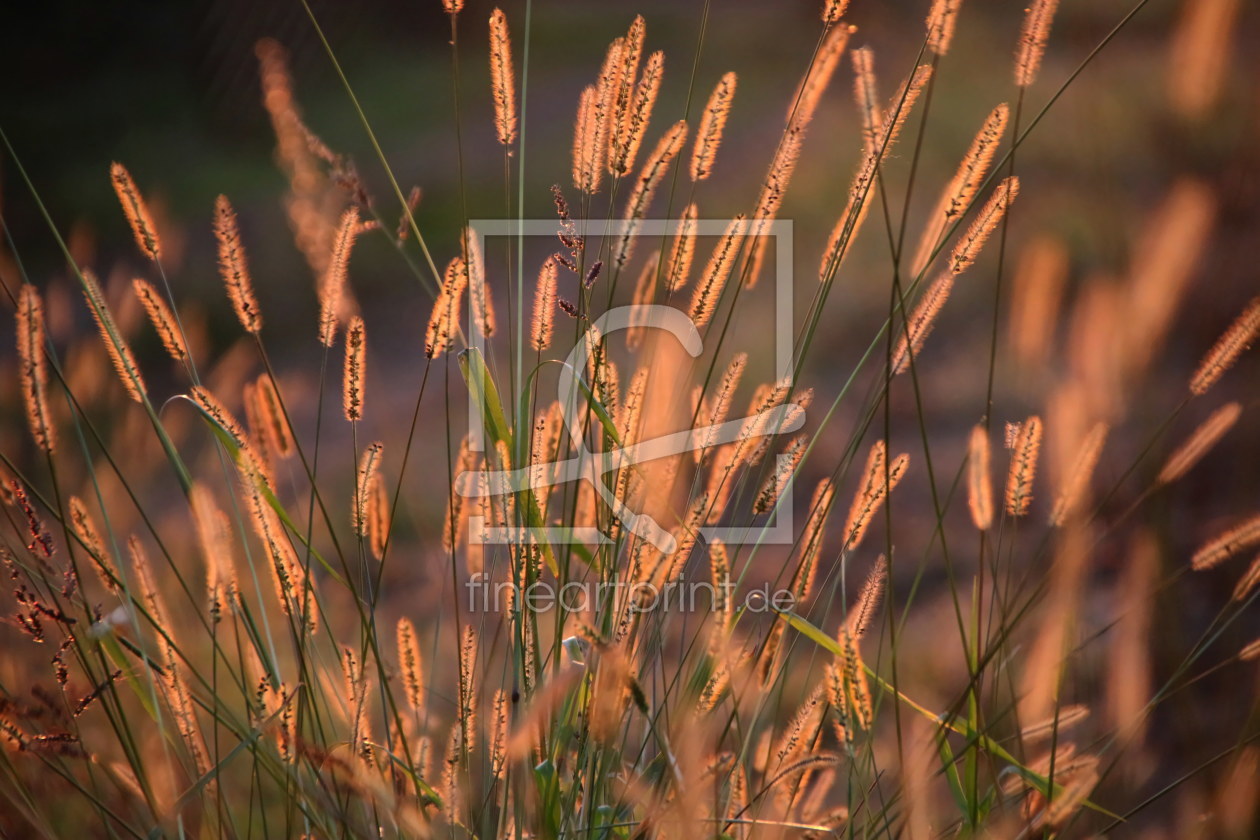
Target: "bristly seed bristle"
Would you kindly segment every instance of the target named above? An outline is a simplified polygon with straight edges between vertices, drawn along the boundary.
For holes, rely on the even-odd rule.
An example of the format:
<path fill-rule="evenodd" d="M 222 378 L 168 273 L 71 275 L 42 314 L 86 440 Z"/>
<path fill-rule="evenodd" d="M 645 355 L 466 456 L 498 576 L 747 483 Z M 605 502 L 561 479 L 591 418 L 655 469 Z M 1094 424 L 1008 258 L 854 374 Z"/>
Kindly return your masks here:
<path fill-rule="evenodd" d="M 160 338 L 167 353 L 177 362 L 183 362 L 189 359 L 188 350 L 173 312 L 154 287 L 142 278 L 134 278 L 133 289 Z"/>
<path fill-rule="evenodd" d="M 955 247 L 950 257 L 950 271 L 955 274 L 960 274 L 973 263 L 987 240 L 1008 210 L 1019 191 L 1019 180 L 1017 176 L 1008 176 L 998 185 L 965 234 Z"/>
<path fill-rule="evenodd" d="M 821 14 L 821 19 L 827 26 L 831 26 L 840 20 L 847 9 L 850 0 L 825 0 Z"/>
<path fill-rule="evenodd" d="M 490 40 L 490 70 L 495 117 L 495 125 L 498 141 L 505 146 L 512 146 L 517 135 L 516 98 L 514 71 L 512 60 L 510 35 L 505 15 L 501 9 L 495 8 L 489 20 Z"/>
<path fill-rule="evenodd" d="M 1168 457 L 1157 478 L 1157 483 L 1164 484 L 1172 483 L 1184 475 L 1199 462 L 1236 423 L 1242 412 L 1241 403 L 1233 402 L 1221 407 L 1204 420 L 1189 438 L 1175 451 Z"/>
<path fill-rule="evenodd" d="M 1260 331 L 1260 297 L 1252 299 L 1243 311 L 1202 360 L 1190 382 L 1190 392 L 1195 395 L 1203 395 L 1255 340 Z"/>
<path fill-rule="evenodd" d="M 886 444 L 880 439 L 872 447 L 865 466 L 863 483 L 854 498 L 846 525 L 841 549 L 842 553 L 849 553 L 858 547 L 880 507 L 904 476 L 908 466 L 909 456 L 904 453 L 896 457 L 891 463 L 887 462 Z"/>
<path fill-rule="evenodd" d="M 893 375 L 901 374 L 909 368 L 913 360 L 917 361 L 923 345 L 932 328 L 941 309 L 951 293 L 954 282 L 954 274 L 946 272 L 940 275 L 927 290 L 908 318 L 898 338 L 898 342 L 892 354 L 890 369 Z"/>
<path fill-rule="evenodd" d="M 320 306 L 319 325 L 319 341 L 325 347 L 331 347 L 335 338 L 337 325 L 344 298 L 351 250 L 360 228 L 357 208 L 350 207 L 342 215 L 334 239 L 330 259 L 319 289 Z"/>
<path fill-rule="evenodd" d="M 665 274 L 666 291 L 671 294 L 681 289 L 687 282 L 695 252 L 698 209 L 694 202 L 689 204 L 680 217 L 669 253 Z"/>
<path fill-rule="evenodd" d="M 689 317 L 698 329 L 704 327 L 712 317 L 720 301 L 724 287 L 732 270 L 747 228 L 742 214 L 737 214 L 728 224 L 722 237 L 717 244 L 694 293 L 689 312 Z"/>
<path fill-rule="evenodd" d="M 215 202 L 214 231 L 217 243 L 220 270 L 228 295 L 238 319 L 244 329 L 249 333 L 256 334 L 262 329 L 262 317 L 254 292 L 240 236 L 237 217 L 225 195 L 219 195 Z"/>
<path fill-rule="evenodd" d="M 1033 0 L 1026 10 L 1014 71 L 1015 84 L 1019 87 L 1026 88 L 1036 80 L 1046 48 L 1053 20 L 1059 0 Z"/>
<path fill-rule="evenodd" d="M 991 527 L 993 516 L 992 487 L 991 481 L 989 436 L 983 425 L 977 425 L 972 429 L 969 441 L 968 464 L 968 503 L 973 523 L 978 530 L 984 531 Z"/>
<path fill-rule="evenodd" d="M 103 293 L 95 277 L 90 271 L 84 270 L 82 274 L 84 289 L 91 313 L 97 325 L 111 360 L 131 399 L 138 403 L 145 403 L 145 384 L 137 364 L 109 310 Z"/>
<path fill-rule="evenodd" d="M 360 460 L 356 478 L 355 499 L 352 513 L 354 530 L 357 536 L 362 537 L 368 536 L 373 485 L 377 478 L 383 451 L 383 444 L 375 441 L 366 448 Z"/>
<path fill-rule="evenodd" d="M 1031 492 L 1035 476 L 1042 434 L 1042 421 L 1034 414 L 1021 424 L 1012 447 L 1012 453 L 1005 494 L 1005 504 L 1008 515 L 1019 516 L 1026 514 L 1032 499 Z"/>
<path fill-rule="evenodd" d="M 352 422 L 362 419 L 364 402 L 366 341 L 364 320 L 356 315 L 351 321 L 346 331 L 343 391 L 343 405 L 346 418 Z"/>
<path fill-rule="evenodd" d="M 457 256 L 451 260 L 445 271 L 442 286 L 435 300 L 427 327 L 425 341 L 425 356 L 431 360 L 450 349 L 459 330 L 459 315 L 461 304 L 468 282 L 468 273 L 464 261 Z"/>
<path fill-rule="evenodd" d="M 54 452 L 56 445 L 56 432 L 47 401 L 47 368 L 46 349 L 47 337 L 42 300 L 37 290 L 29 284 L 24 284 L 19 295 L 17 314 L 17 346 L 20 364 L 20 380 L 30 431 L 37 445 L 49 455 Z"/>
<path fill-rule="evenodd" d="M 415 627 L 411 620 L 405 617 L 399 617 L 396 628 L 397 651 L 404 689 L 404 694 L 411 709 L 416 713 L 425 710 L 423 670 Z"/>
<path fill-rule="evenodd" d="M 934 0 L 929 12 L 926 24 L 927 28 L 927 48 L 940 57 L 948 52 L 953 37 L 957 21 L 957 15 L 963 0 Z"/>
<path fill-rule="evenodd" d="M 735 72 L 727 72 L 713 89 L 698 126 L 696 138 L 690 165 L 690 175 L 693 182 L 707 179 L 711 174 L 717 151 L 721 141 L 736 89 L 737 79 Z"/>
<path fill-rule="evenodd" d="M 623 228 L 614 251 L 613 265 L 619 271 L 630 258 L 633 246 L 637 238 L 635 234 L 657 188 L 667 172 L 670 165 L 681 149 L 687 134 L 687 122 L 679 121 L 672 125 L 661 138 L 647 159 L 634 183 L 623 217 Z"/>
<path fill-rule="evenodd" d="M 1260 516 L 1255 516 L 1250 519 L 1218 536 L 1205 544 L 1194 554 L 1191 566 L 1196 571 L 1202 571 L 1214 567 L 1237 553 L 1260 542 Z"/>
<path fill-rule="evenodd" d="M 140 250 L 151 260 L 157 261 L 160 256 L 160 244 L 155 225 L 146 203 L 135 184 L 129 172 L 121 163 L 113 162 L 110 169 L 111 181 Z"/>
<path fill-rule="evenodd" d="M 1108 424 L 1099 421 L 1090 431 L 1081 446 L 1066 482 L 1056 502 L 1051 515 L 1051 524 L 1056 527 L 1061 527 L 1071 515 L 1079 509 L 1085 497 L 1109 430 Z"/>
<path fill-rule="evenodd" d="M 549 257 L 544 262 L 540 270 L 536 286 L 532 325 L 531 326 L 531 346 L 540 353 L 551 345 L 556 305 L 556 291 L 558 276 L 558 265 L 554 257 Z"/>
<path fill-rule="evenodd" d="M 471 322 L 481 329 L 483 337 L 493 337 L 497 324 L 493 296 L 486 282 L 484 259 L 478 237 L 470 227 L 465 231 L 464 240 L 465 252 L 463 266 L 468 273 L 467 286 L 471 304 Z"/>

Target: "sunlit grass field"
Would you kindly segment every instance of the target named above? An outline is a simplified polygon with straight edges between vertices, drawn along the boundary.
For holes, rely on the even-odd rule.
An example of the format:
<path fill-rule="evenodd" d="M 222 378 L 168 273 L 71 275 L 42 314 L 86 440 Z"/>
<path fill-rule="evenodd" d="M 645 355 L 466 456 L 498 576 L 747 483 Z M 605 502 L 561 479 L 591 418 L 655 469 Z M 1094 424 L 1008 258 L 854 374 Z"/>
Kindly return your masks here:
<path fill-rule="evenodd" d="M 301 0 L 293 11 L 322 68 L 315 99 L 280 35 L 254 43 L 247 99 L 270 123 L 274 170 L 265 178 L 184 159 L 180 178 L 201 209 L 185 215 L 142 156 L 104 164 L 75 187 L 88 207 L 111 201 L 104 225 L 65 216 L 58 175 L 29 165 L 31 125 L 0 124 L 5 182 L 0 273 L 14 331 L 0 364 L 1 557 L 9 576 L 0 631 L 0 837 L 688 837 L 1255 837 L 1260 792 L 1256 387 L 1260 292 L 1250 254 L 1257 213 L 1255 86 L 1237 72 L 1255 18 L 1235 0 L 1133 4 L 1035 0 L 1017 11 L 947 0 L 880 8 L 866 0 L 771 12 L 767 4 L 508 4 L 426 0 L 424 54 L 400 65 L 400 81 L 421 67 L 428 87 L 383 94 L 381 66 L 343 60 L 342 33 Z M 261 206 L 258 183 L 281 185 Z"/>

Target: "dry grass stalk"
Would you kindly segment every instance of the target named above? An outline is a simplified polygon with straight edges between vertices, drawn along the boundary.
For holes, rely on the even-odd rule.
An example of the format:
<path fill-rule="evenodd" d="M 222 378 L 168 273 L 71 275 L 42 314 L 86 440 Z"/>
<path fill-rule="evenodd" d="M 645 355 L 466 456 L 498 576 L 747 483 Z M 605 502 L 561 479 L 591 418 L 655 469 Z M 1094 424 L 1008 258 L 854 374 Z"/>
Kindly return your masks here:
<path fill-rule="evenodd" d="M 845 631 L 855 642 L 859 642 L 865 636 L 871 625 L 887 584 L 887 559 L 882 553 L 877 559 L 866 579 L 853 606 L 849 610 L 844 623 Z"/>
<path fill-rule="evenodd" d="M 442 532 L 444 550 L 449 554 L 454 552 L 463 542 L 466 531 L 464 525 L 466 512 L 463 495 L 453 491 L 448 495 L 447 513 Z M 461 441 L 457 458 L 455 462 L 453 478 L 458 479 L 463 473 L 473 473 L 477 467 L 478 454 L 471 449 L 470 435 L 466 435 Z"/>
<path fill-rule="evenodd" d="M 350 253 L 360 228 L 360 221 L 356 208 L 350 207 L 343 213 L 337 228 L 327 269 L 321 281 L 319 292 L 320 304 L 319 327 L 319 341 L 325 347 L 331 347 L 335 338 L 336 328 L 344 301 Z"/>
<path fill-rule="evenodd" d="M 475 676 L 478 648 L 478 633 L 473 626 L 469 625 L 464 628 L 459 651 L 459 679 L 458 692 L 459 706 L 457 715 L 461 738 L 461 744 L 464 750 L 471 751 L 475 744 L 478 682 Z"/>
<path fill-rule="evenodd" d="M 133 281 L 133 288 L 161 341 L 168 355 L 177 362 L 186 362 L 189 358 L 188 349 L 173 312 L 154 287 L 146 281 L 136 277 Z"/>
<path fill-rule="evenodd" d="M 832 676 L 829 682 L 830 699 L 837 713 L 838 725 L 842 727 L 841 741 L 847 743 L 852 739 L 851 722 L 860 730 L 869 730 L 874 718 L 870 692 L 864 664 L 859 653 L 858 642 L 851 636 L 846 625 L 841 627 L 838 640 L 843 653 L 830 669 Z"/>
<path fill-rule="evenodd" d="M 958 12 L 962 4 L 962 0 L 933 0 L 926 23 L 927 33 L 927 46 L 929 50 L 939 56 L 945 55 L 949 50 L 955 30 Z"/>
<path fill-rule="evenodd" d="M 623 134 L 628 128 L 632 113 L 636 87 L 646 34 L 646 23 L 640 14 L 635 17 L 624 38 L 620 39 L 619 59 L 620 65 L 616 72 L 616 83 L 611 92 L 611 111 L 608 135 L 607 168 L 611 175 L 625 175 L 632 164 L 622 156 L 627 138 Z"/>
<path fill-rule="evenodd" d="M 1025 743 L 1033 744 L 1041 742 L 1054 737 L 1060 737 L 1064 733 L 1089 717 L 1090 711 L 1088 707 L 1081 704 L 1059 707 L 1051 717 L 1025 726 L 1021 729 L 1020 737 Z"/>
<path fill-rule="evenodd" d="M 909 456 L 903 453 L 888 464 L 885 443 L 881 439 L 872 446 L 865 466 L 863 482 L 852 503 L 845 529 L 841 552 L 845 554 L 856 549 L 861 542 L 880 506 L 904 476 L 908 466 Z"/>
<path fill-rule="evenodd" d="M 468 282 L 468 272 L 462 258 L 456 257 L 448 264 L 444 274 L 443 284 L 435 301 L 427 327 L 425 341 L 425 357 L 431 359 L 448 351 L 451 347 L 459 330 L 459 315 L 461 304 Z"/>
<path fill-rule="evenodd" d="M 536 285 L 530 344 L 538 353 L 550 346 L 552 339 L 556 306 L 556 287 L 558 279 L 558 265 L 554 257 L 548 257 L 541 266 Z"/>
<path fill-rule="evenodd" d="M 994 108 L 985 120 L 954 175 L 943 191 L 923 233 L 914 259 L 911 265 L 912 275 L 919 275 L 928 264 L 935 250 L 939 247 L 946 228 L 966 212 L 983 182 L 1002 139 L 1008 121 L 1009 107 L 1004 103 Z"/>
<path fill-rule="evenodd" d="M 1005 492 L 1005 504 L 1007 513 L 1013 516 L 1021 516 L 1026 514 L 1032 499 L 1032 487 L 1034 482 L 1042 436 L 1042 422 L 1038 416 L 1032 415 L 1020 425 L 1012 445 L 1012 454 Z"/>
<path fill-rule="evenodd" d="M 1062 527 L 1069 516 L 1075 513 L 1085 501 L 1090 481 L 1099 458 L 1109 430 L 1108 424 L 1100 422 L 1093 426 L 1080 446 L 1065 483 L 1055 503 L 1051 516 L 1051 524 L 1055 527 Z"/>
<path fill-rule="evenodd" d="M 288 71 L 286 50 L 271 38 L 263 38 L 256 46 L 255 51 L 259 62 L 263 104 L 269 114 L 277 141 L 276 158 L 290 183 L 290 192 L 286 197 L 286 208 L 296 242 L 316 278 L 322 278 L 326 272 L 336 232 L 338 214 L 344 203 L 344 192 L 324 171 L 332 155 L 302 121 L 294 97 L 292 80 Z"/>
<path fill-rule="evenodd" d="M 653 304 L 656 296 L 656 281 L 659 274 L 659 252 L 653 252 L 641 268 L 635 284 L 631 305 L 635 307 L 630 316 L 631 327 L 626 331 L 626 348 L 633 352 L 640 348 L 646 333 L 647 312 L 645 307 Z"/>
<path fill-rule="evenodd" d="M 258 431 L 266 441 L 268 451 L 285 458 L 296 451 L 296 445 L 276 385 L 269 374 L 263 374 L 255 381 L 257 414 L 261 422 L 261 427 Z"/>
<path fill-rule="evenodd" d="M 1190 382 L 1190 392 L 1195 395 L 1202 395 L 1215 384 L 1229 367 L 1232 366 L 1242 352 L 1251 346 L 1260 331 L 1260 297 L 1252 299 L 1243 311 L 1202 360 Z"/>
<path fill-rule="evenodd" d="M 1140 532 L 1133 541 L 1122 576 L 1115 590 L 1121 617 L 1113 631 L 1114 637 L 1107 652 L 1106 704 L 1112 724 L 1125 735 L 1131 747 L 1140 747 L 1149 723 L 1147 705 L 1152 693 L 1153 678 L 1150 651 L 1150 637 L 1160 559 L 1158 543 L 1149 533 Z"/>
<path fill-rule="evenodd" d="M 264 490 L 269 490 L 266 478 L 255 463 L 243 458 L 240 467 L 242 488 L 253 528 L 264 548 L 272 573 L 278 601 L 285 615 L 302 623 L 306 631 L 314 633 L 318 626 L 312 588 L 307 574 L 289 540 L 279 517 L 264 497 Z"/>
<path fill-rule="evenodd" d="M 397 651 L 405 698 L 413 712 L 423 712 L 426 707 L 424 700 L 425 694 L 422 661 L 420 655 L 416 630 L 411 620 L 405 617 L 400 617 L 396 626 L 396 637 Z"/>
<path fill-rule="evenodd" d="M 1147 366 L 1156 348 L 1161 346 L 1208 245 L 1217 213 L 1216 202 L 1207 184 L 1183 178 L 1173 186 L 1166 197 L 1150 215 L 1134 248 L 1129 270 L 1128 291 L 1125 301 L 1124 337 L 1126 373 L 1133 378 Z"/>
<path fill-rule="evenodd" d="M 1019 191 L 1019 180 L 1017 176 L 1009 176 L 1000 182 L 963 237 L 954 248 L 950 260 L 950 270 L 955 274 L 960 274 L 974 262 L 983 246 L 1009 208 Z"/>
<path fill-rule="evenodd" d="M 608 50 L 596 84 L 585 89 L 580 99 L 574 140 L 573 161 L 574 186 L 590 195 L 598 192 L 607 163 L 610 132 L 617 128 L 613 123 L 617 97 L 620 91 L 625 62 L 623 55 L 628 48 L 623 36 L 613 41 Z"/>
<path fill-rule="evenodd" d="M 209 389 L 202 386 L 193 386 L 190 390 L 189 395 L 195 404 L 217 425 L 232 438 L 234 443 L 242 449 L 249 447 L 249 438 L 244 429 L 236 418 L 226 407 Z"/>
<path fill-rule="evenodd" d="M 489 739 L 490 761 L 490 772 L 492 779 L 498 779 L 502 774 L 507 762 L 507 741 L 509 721 L 508 708 L 508 695 L 503 689 L 499 689 L 495 692 L 492 704 L 492 726 Z"/>
<path fill-rule="evenodd" d="M 794 437 L 784 452 L 776 461 L 773 472 L 765 481 L 753 505 L 753 512 L 757 514 L 767 513 L 775 507 L 788 482 L 795 474 L 809 444 L 809 436 L 801 434 Z"/>
<path fill-rule="evenodd" d="M 137 364 L 133 356 L 109 310 L 105 297 L 94 274 L 87 270 L 83 270 L 82 275 L 84 290 L 91 314 L 97 325 L 112 363 L 128 394 L 134 402 L 143 403 L 145 399 L 145 384 Z"/>
<path fill-rule="evenodd" d="M 991 476 L 991 459 L 989 438 L 984 426 L 979 424 L 972 428 L 969 440 L 968 462 L 967 467 L 968 504 L 973 523 L 977 529 L 984 531 L 991 527 L 993 519 L 993 498 Z"/>
<path fill-rule="evenodd" d="M 767 245 L 769 225 L 777 216 L 795 169 L 807 129 L 836 70 L 847 46 L 851 31 L 849 27 L 838 26 L 830 29 L 788 108 L 785 130 L 777 146 L 751 218 L 750 247 L 746 262 L 746 283 L 749 288 L 756 285 Z"/>
<path fill-rule="evenodd" d="M 698 209 L 695 203 L 690 203 L 680 216 L 666 265 L 665 278 L 666 291 L 671 294 L 681 289 L 687 282 L 695 252 Z"/>
<path fill-rule="evenodd" d="M 823 537 L 826 521 L 834 502 L 835 489 L 830 479 L 823 479 L 816 487 L 809 506 L 809 517 L 802 532 L 801 560 L 794 574 L 790 587 L 795 597 L 795 604 L 803 604 L 811 595 L 823 542 Z"/>
<path fill-rule="evenodd" d="M 1058 4 L 1058 0 L 1033 0 L 1026 11 L 1014 68 L 1015 85 L 1024 89 L 1034 83 L 1038 74 L 1046 48 L 1053 20 Z"/>
<path fill-rule="evenodd" d="M 343 383 L 343 407 L 347 421 L 354 422 L 362 419 L 364 403 L 366 348 L 365 324 L 361 317 L 356 316 L 351 321 L 346 332 Z"/>
<path fill-rule="evenodd" d="M 93 561 L 94 567 L 102 583 L 108 592 L 116 590 L 121 580 L 111 558 L 111 553 L 107 547 L 94 520 L 83 501 L 78 496 L 71 496 L 69 500 L 69 509 L 70 527 L 86 549 Z"/>
<path fill-rule="evenodd" d="M 230 527 L 214 501 L 213 493 L 205 485 L 198 483 L 190 491 L 189 498 L 199 547 L 206 566 L 207 594 L 210 616 L 217 621 L 221 617 L 223 610 L 234 602 L 240 589 L 231 558 L 229 537 Z"/>
<path fill-rule="evenodd" d="M 707 426 L 718 426 L 726 420 L 734 396 L 747 365 L 748 357 L 747 353 L 737 353 L 728 364 L 724 371 L 707 413 L 702 410 L 699 417 Z M 717 430 L 711 433 L 704 433 L 694 450 L 696 462 L 700 463 L 713 443 Z"/>
<path fill-rule="evenodd" d="M 220 272 L 231 303 L 239 321 L 246 332 L 257 334 L 262 328 L 262 318 L 251 280 L 240 235 L 237 217 L 226 196 L 221 195 L 215 200 L 214 231 L 217 243 Z"/>
<path fill-rule="evenodd" d="M 600 117 L 601 95 L 600 89 L 595 85 L 588 85 L 579 96 L 579 103 L 576 117 L 572 151 L 572 177 L 574 186 L 581 191 L 590 194 L 597 192 L 603 173 L 602 156 L 603 147 L 597 139 L 597 130 L 603 127 L 598 122 Z"/>
<path fill-rule="evenodd" d="M 492 337 L 497 327 L 497 319 L 492 295 L 486 283 L 484 259 L 479 239 L 473 230 L 467 229 L 464 236 L 465 252 L 463 266 L 467 272 L 467 287 L 471 303 L 471 319 L 480 329 L 484 337 Z"/>
<path fill-rule="evenodd" d="M 612 135 L 609 153 L 609 170 L 619 176 L 627 174 L 633 166 L 647 129 L 663 76 L 664 54 L 658 50 L 650 56 L 644 68 L 642 76 L 635 86 L 628 108 L 617 131 Z"/>
<path fill-rule="evenodd" d="M 383 451 L 383 444 L 375 441 L 366 448 L 360 460 L 356 476 L 356 485 L 352 517 L 353 526 L 357 536 L 365 538 L 368 534 L 370 517 L 369 510 L 371 503 L 373 486 L 377 480 Z"/>
<path fill-rule="evenodd" d="M 19 294 L 16 325 L 21 389 L 26 410 L 29 429 L 37 446 L 51 457 L 56 447 L 56 430 L 47 401 L 47 361 L 45 353 L 47 337 L 43 306 L 39 293 L 32 285 L 24 284 Z"/>
<path fill-rule="evenodd" d="M 563 407 L 557 399 L 539 417 L 534 427 L 531 443 L 530 468 L 534 494 L 540 508 L 545 514 L 551 489 L 548 479 L 551 472 L 550 464 L 561 457 L 560 447 L 564 430 L 563 421 Z"/>
<path fill-rule="evenodd" d="M 1232 595 L 1232 600 L 1236 602 L 1244 602 L 1260 582 L 1260 556 L 1256 557 L 1236 585 Z"/>
<path fill-rule="evenodd" d="M 370 551 L 377 560 L 383 560 L 389 542 L 391 522 L 390 518 L 391 508 L 388 495 L 382 474 L 378 471 L 371 480 L 368 492 L 367 517 L 367 540 Z"/>
<path fill-rule="evenodd" d="M 113 162 L 110 168 L 110 177 L 115 191 L 139 248 L 150 259 L 156 261 L 160 258 L 160 242 L 154 222 L 147 205 L 128 171 L 121 163 Z"/>
<path fill-rule="evenodd" d="M 873 50 L 867 46 L 852 51 L 851 56 L 855 80 L 854 96 L 862 122 L 863 149 L 865 156 L 877 155 L 883 121 L 873 64 L 874 58 Z"/>
<path fill-rule="evenodd" d="M 1201 571 L 1215 567 L 1239 552 L 1260 542 L 1260 516 L 1255 516 L 1207 542 L 1194 554 L 1191 565 L 1194 570 Z"/>
<path fill-rule="evenodd" d="M 747 227 L 742 214 L 737 214 L 728 224 L 712 255 L 694 292 L 689 312 L 689 317 L 698 329 L 704 327 L 712 317 L 719 304 L 724 289 L 739 252 Z"/>
<path fill-rule="evenodd" d="M 917 359 L 941 309 L 952 291 L 954 283 L 954 275 L 944 271 L 928 288 L 910 315 L 893 351 L 891 359 L 891 372 L 895 375 L 905 372 L 909 367 L 912 357 Z"/>
<path fill-rule="evenodd" d="M 1230 62 L 1234 51 L 1232 41 L 1241 4 L 1238 0 L 1199 0 L 1182 5 L 1179 20 L 1173 34 L 1167 68 L 1167 88 L 1169 100 L 1178 113 L 1189 119 L 1200 119 L 1207 115 L 1220 98 L 1229 74 Z"/>
<path fill-rule="evenodd" d="M 510 35 L 505 15 L 500 8 L 495 8 L 489 20 L 490 44 L 490 70 L 497 139 L 503 146 L 511 146 L 515 141 L 517 134 L 516 94 Z"/>
<path fill-rule="evenodd" d="M 845 209 L 833 227 L 820 264 L 819 277 L 820 283 L 828 283 L 835 275 L 848 251 L 849 245 L 857 235 L 871 207 L 870 195 L 880 163 L 889 156 L 911 111 L 931 75 L 931 67 L 919 66 L 894 98 L 892 107 L 884 110 L 892 113 L 893 119 L 883 119 L 881 131 L 873 152 L 864 154 L 851 184 Z"/>
<path fill-rule="evenodd" d="M 849 0 L 825 0 L 821 16 L 822 20 L 826 26 L 830 26 L 836 23 L 841 19 L 848 7 Z"/>
<path fill-rule="evenodd" d="M 1046 596 L 1040 626 L 1033 637 L 1023 660 L 1023 674 L 1019 689 L 1018 713 L 1020 720 L 1038 721 L 1050 717 L 1057 705 L 1063 679 L 1067 673 L 1074 645 L 1078 613 L 1081 608 L 1084 580 L 1090 557 L 1092 535 L 1080 524 L 1057 531 L 1057 542 L 1050 570 L 1049 592 Z"/>
<path fill-rule="evenodd" d="M 706 105 L 699 124 L 690 165 L 690 175 L 693 182 L 707 179 L 712 173 L 713 165 L 729 114 L 736 88 L 737 78 L 735 72 L 726 72 L 719 81 L 712 92 Z"/>
<path fill-rule="evenodd" d="M 1233 428 L 1242 412 L 1241 403 L 1231 402 L 1217 409 L 1199 425 L 1186 441 L 1171 454 L 1165 462 L 1156 480 L 1160 484 L 1172 483 L 1182 477 L 1191 469 Z"/>
<path fill-rule="evenodd" d="M 188 687 L 181 673 L 180 656 L 169 636 L 171 629 L 166 608 L 143 547 L 138 539 L 133 536 L 128 541 L 128 549 L 135 577 L 137 593 L 155 627 L 159 628 L 158 640 L 162 655 L 162 671 L 160 678 L 178 731 L 187 748 L 197 772 L 204 775 L 209 769 L 206 746 L 197 720 Z"/>
<path fill-rule="evenodd" d="M 658 142 L 633 184 L 623 217 L 623 228 L 615 248 L 613 262 L 618 270 L 624 267 L 631 255 L 636 238 L 635 232 L 649 205 L 656 190 L 673 160 L 681 150 L 687 135 L 687 125 L 684 120 L 673 124 Z"/>
<path fill-rule="evenodd" d="M 340 659 L 344 684 L 344 694 L 341 699 L 349 706 L 350 740 L 351 751 L 360 755 L 364 741 L 363 720 L 367 689 L 365 672 L 358 660 L 355 652 L 350 646 L 343 646 Z"/>
<path fill-rule="evenodd" d="M 1026 365 L 1043 364 L 1050 351 L 1069 267 L 1068 253 L 1060 239 L 1047 235 L 1041 235 L 1032 239 L 1021 252 L 1013 279 L 1008 337 L 1010 347 L 1017 360 Z"/>

